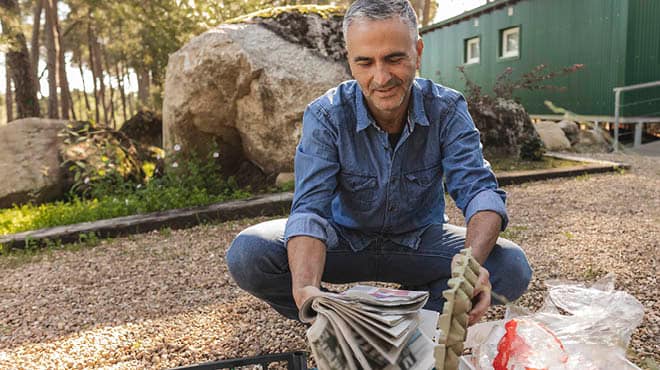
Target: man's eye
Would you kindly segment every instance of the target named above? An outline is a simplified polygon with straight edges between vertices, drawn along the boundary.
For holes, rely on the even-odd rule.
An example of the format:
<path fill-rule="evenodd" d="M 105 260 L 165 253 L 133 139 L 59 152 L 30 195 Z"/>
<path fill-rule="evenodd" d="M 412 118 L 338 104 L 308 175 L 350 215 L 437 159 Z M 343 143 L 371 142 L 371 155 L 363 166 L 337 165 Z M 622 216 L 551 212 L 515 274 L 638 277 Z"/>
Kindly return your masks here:
<path fill-rule="evenodd" d="M 357 62 L 357 65 L 362 66 L 367 66 L 371 64 L 371 62 L 369 61 L 361 61 Z"/>
<path fill-rule="evenodd" d="M 390 63 L 394 63 L 395 64 L 400 62 L 405 58 L 401 57 L 395 57 L 397 58 L 393 58 L 389 59 Z"/>

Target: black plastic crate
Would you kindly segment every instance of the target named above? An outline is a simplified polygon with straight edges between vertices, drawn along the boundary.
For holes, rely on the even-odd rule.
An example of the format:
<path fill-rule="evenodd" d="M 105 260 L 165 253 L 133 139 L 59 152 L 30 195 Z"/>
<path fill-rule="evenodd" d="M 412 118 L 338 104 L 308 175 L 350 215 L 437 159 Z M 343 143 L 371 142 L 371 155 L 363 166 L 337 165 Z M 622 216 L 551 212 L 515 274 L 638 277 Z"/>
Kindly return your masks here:
<path fill-rule="evenodd" d="M 298 351 L 276 354 L 271 354 L 246 358 L 224 360 L 176 368 L 170 370 L 205 370 L 228 369 L 253 365 L 260 365 L 264 370 L 268 369 L 268 365 L 272 363 L 287 362 L 287 370 L 307 370 L 306 353 L 307 352 Z"/>

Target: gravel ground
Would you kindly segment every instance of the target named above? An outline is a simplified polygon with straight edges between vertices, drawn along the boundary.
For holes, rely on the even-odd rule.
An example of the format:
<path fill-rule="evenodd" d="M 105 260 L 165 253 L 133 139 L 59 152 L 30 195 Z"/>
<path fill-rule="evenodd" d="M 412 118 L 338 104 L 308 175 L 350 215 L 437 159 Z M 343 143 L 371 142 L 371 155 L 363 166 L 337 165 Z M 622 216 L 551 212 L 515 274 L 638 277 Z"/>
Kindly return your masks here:
<path fill-rule="evenodd" d="M 231 240 L 241 229 L 264 219 L 249 219 L 215 225 L 205 225 L 178 231 L 165 230 L 124 238 L 100 241 L 96 246 L 75 246 L 60 250 L 39 253 L 30 257 L 0 257 L 0 368 L 95 368 L 114 369 L 165 368 L 214 360 L 293 350 L 309 350 L 304 339 L 304 326 L 281 318 L 264 304 L 239 290 L 230 279 L 225 266 L 224 253 Z M 635 167 L 626 173 L 581 176 L 573 179 L 561 179 L 504 187 L 509 194 L 510 227 L 506 235 L 524 247 L 535 271 L 529 291 L 521 298 L 521 305 L 534 309 L 540 306 L 545 289 L 543 281 L 558 278 L 592 282 L 612 271 L 617 274 L 616 287 L 635 296 L 645 307 L 644 321 L 633 334 L 628 353 L 630 359 L 647 369 L 651 360 L 660 363 L 660 328 L 657 277 L 658 241 L 660 237 L 660 158 L 620 155 L 597 155 L 598 158 L 625 161 Z M 462 223 L 459 211 L 452 208 L 447 210 L 452 221 Z M 500 318 L 504 310 L 492 307 L 487 318 Z"/>

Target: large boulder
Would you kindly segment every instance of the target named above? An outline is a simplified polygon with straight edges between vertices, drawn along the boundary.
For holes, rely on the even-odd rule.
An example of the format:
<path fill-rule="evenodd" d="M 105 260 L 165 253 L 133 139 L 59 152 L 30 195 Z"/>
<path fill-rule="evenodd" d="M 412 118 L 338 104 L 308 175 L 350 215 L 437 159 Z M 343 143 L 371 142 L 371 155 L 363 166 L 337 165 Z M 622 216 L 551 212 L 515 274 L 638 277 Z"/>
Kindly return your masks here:
<path fill-rule="evenodd" d="M 581 153 L 586 153 L 609 152 L 612 148 L 612 147 L 608 139 L 608 134 L 600 128 L 594 128 L 592 129 L 579 131 L 578 138 L 572 148 L 575 151 Z"/>
<path fill-rule="evenodd" d="M 577 143 L 579 135 L 580 129 L 579 125 L 573 121 L 567 120 L 562 120 L 557 124 L 564 133 L 571 144 L 572 145 Z"/>
<path fill-rule="evenodd" d="M 529 116 L 523 106 L 511 100 L 498 99 L 496 100 L 471 103 L 469 109 L 476 126 L 480 131 L 484 154 L 486 158 L 499 157 L 512 157 L 530 160 L 539 160 L 543 153 L 543 144 L 533 126 Z"/>
<path fill-rule="evenodd" d="M 178 143 L 185 150 L 193 150 L 204 156 L 218 146 L 224 173 L 236 173 L 246 159 L 268 174 L 292 171 L 295 148 L 301 133 L 302 114 L 307 105 L 330 88 L 351 77 L 339 53 L 341 42 L 341 16 L 322 16 L 317 14 L 288 12 L 265 19 L 256 18 L 237 24 L 222 25 L 196 37 L 169 58 L 166 76 L 163 110 L 163 138 L 166 151 Z"/>
<path fill-rule="evenodd" d="M 0 182 L 0 207 L 10 207 L 14 204 L 23 204 L 29 202 L 39 203 L 56 199 L 62 197 L 66 188 L 64 177 L 64 171 L 61 167 L 58 150 L 64 139 L 57 135 L 66 127 L 67 121 L 33 118 L 26 118 L 10 122 L 7 126 L 0 126 L 0 158 L 0 172 L 3 178 Z"/>
<path fill-rule="evenodd" d="M 555 151 L 563 151 L 571 149 L 571 144 L 564 132 L 557 123 L 549 121 L 544 121 L 533 124 L 545 146 L 548 150 Z"/>

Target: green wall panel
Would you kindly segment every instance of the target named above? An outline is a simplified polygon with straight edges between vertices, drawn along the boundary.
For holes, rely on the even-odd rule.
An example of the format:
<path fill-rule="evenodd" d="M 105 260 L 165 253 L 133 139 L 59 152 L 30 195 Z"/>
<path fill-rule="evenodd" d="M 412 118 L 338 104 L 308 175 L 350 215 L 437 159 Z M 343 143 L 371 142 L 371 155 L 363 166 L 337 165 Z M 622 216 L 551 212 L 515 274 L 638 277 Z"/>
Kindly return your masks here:
<path fill-rule="evenodd" d="M 627 40 L 627 49 L 625 75 L 625 85 L 631 85 L 653 81 L 660 81 L 660 0 L 629 0 Z M 655 87 L 622 93 L 623 106 L 622 111 L 624 115 L 647 116 L 660 116 L 660 87 Z"/>
<path fill-rule="evenodd" d="M 447 26 L 433 29 L 434 25 L 422 31 L 425 47 L 420 74 L 453 88 L 464 90 L 465 84 L 456 68 L 463 63 L 463 47 L 465 38 L 480 36 L 480 63 L 464 66 L 468 76 L 489 91 L 497 75 L 509 67 L 513 68 L 512 78 L 516 78 L 540 64 L 548 65 L 547 70 L 556 70 L 575 64 L 585 64 L 585 69 L 562 78 L 551 80 L 550 84 L 567 87 L 567 92 L 519 90 L 516 94 L 530 113 L 543 114 L 551 113 L 542 102 L 547 99 L 576 113 L 594 115 L 614 115 L 614 87 L 626 85 L 631 75 L 641 80 L 658 74 L 658 68 L 646 68 L 643 76 L 627 67 L 631 56 L 626 47 L 631 37 L 629 27 L 631 15 L 637 17 L 642 13 L 649 20 L 640 32 L 655 32 L 655 36 L 647 38 L 639 48 L 644 50 L 641 63 L 647 63 L 652 56 L 657 64 L 660 32 L 657 31 L 660 9 L 658 0 L 534 0 L 504 1 L 489 4 L 485 7 L 500 7 Z M 519 58 L 499 59 L 500 30 L 517 25 L 521 29 Z M 513 8 L 513 14 L 509 15 L 508 7 Z M 647 46 L 654 43 L 654 47 Z"/>

